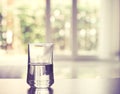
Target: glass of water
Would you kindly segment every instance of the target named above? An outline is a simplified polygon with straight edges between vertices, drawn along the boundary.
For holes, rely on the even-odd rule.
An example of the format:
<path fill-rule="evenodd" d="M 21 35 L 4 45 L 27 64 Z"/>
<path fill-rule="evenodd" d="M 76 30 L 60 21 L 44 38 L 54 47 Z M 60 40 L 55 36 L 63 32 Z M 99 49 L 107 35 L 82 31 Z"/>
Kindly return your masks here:
<path fill-rule="evenodd" d="M 29 43 L 28 46 L 28 65 L 27 78 L 27 82 L 31 87 L 40 88 L 49 88 L 54 82 L 53 66 L 53 43 Z"/>

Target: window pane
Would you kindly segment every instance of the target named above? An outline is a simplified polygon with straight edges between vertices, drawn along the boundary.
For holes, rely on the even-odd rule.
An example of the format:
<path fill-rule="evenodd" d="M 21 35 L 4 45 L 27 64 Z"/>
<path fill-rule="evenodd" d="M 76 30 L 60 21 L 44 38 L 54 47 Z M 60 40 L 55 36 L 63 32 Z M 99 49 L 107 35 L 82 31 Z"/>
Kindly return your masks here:
<path fill-rule="evenodd" d="M 14 5 L 18 5 L 16 7 L 17 12 L 17 16 L 20 22 L 20 25 L 22 34 L 23 44 L 25 44 L 25 45 L 30 42 L 44 42 L 45 40 L 45 1 L 41 0 L 42 1 L 36 0 L 19 0 L 21 1 L 16 0 L 16 4 Z"/>
<path fill-rule="evenodd" d="M 78 11 L 77 16 L 77 30 L 78 40 L 77 38 L 78 42 L 78 52 L 79 56 L 81 53 L 81 55 L 85 54 L 87 55 L 91 54 L 95 54 L 96 50 L 97 50 L 98 40 L 98 14 L 99 4 L 99 0 L 78 0 L 77 7 Z"/>
<path fill-rule="evenodd" d="M 55 44 L 55 51 L 57 55 L 69 55 L 71 54 L 70 39 L 71 22 L 71 0 L 66 0 L 63 4 L 63 1 L 61 0 L 51 0 L 51 18 L 50 18 L 52 30 L 52 39 Z"/>
<path fill-rule="evenodd" d="M 1 27 L 2 29 L 0 31 L 1 35 L 0 36 L 0 46 L 6 50 L 10 50 L 16 53 L 20 52 L 20 54 L 22 49 L 23 53 L 26 49 L 27 51 L 27 44 L 30 42 L 44 42 L 45 40 L 45 1 L 33 0 L 3 0 L 2 2 L 1 13 L 2 17 L 1 22 Z"/>

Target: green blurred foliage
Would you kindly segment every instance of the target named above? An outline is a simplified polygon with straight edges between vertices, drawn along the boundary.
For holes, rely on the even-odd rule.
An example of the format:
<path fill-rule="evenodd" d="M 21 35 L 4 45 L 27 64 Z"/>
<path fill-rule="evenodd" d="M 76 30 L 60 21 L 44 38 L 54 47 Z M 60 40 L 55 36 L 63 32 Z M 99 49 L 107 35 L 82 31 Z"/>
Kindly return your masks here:
<path fill-rule="evenodd" d="M 25 45 L 29 43 L 36 42 L 44 42 L 45 40 L 45 19 L 44 15 L 39 15 L 41 14 L 37 12 L 42 12 L 40 11 L 41 9 L 39 8 L 35 9 L 31 9 L 31 7 L 29 6 L 22 5 L 24 6 L 20 6 L 18 9 L 18 16 L 20 20 L 21 29 L 22 33 L 22 38 L 24 46 Z"/>

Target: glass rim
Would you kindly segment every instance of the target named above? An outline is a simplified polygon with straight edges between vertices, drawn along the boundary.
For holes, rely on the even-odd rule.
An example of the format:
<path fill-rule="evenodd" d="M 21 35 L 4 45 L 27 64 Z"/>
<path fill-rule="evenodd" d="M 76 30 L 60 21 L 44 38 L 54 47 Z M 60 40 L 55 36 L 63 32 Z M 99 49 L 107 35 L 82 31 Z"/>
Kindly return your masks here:
<path fill-rule="evenodd" d="M 36 45 L 41 46 L 51 46 L 55 44 L 51 42 L 45 42 L 43 43 L 28 43 L 29 47 L 30 45 L 33 46 L 31 45 L 36 46 L 34 45 L 38 46 Z"/>

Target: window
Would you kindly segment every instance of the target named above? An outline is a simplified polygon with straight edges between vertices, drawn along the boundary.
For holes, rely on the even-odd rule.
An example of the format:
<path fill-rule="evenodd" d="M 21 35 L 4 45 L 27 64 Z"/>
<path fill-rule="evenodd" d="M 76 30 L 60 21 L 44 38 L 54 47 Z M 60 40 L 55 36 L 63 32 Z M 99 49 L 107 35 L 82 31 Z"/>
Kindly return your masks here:
<path fill-rule="evenodd" d="M 51 33 L 52 39 L 52 40 L 55 44 L 55 48 L 57 56 L 58 55 L 70 55 L 71 53 L 71 42 L 70 44 L 71 38 L 71 14 L 72 16 L 71 12 L 72 2 L 69 0 L 65 0 L 67 1 L 63 3 L 63 1 L 59 0 L 51 0 L 51 15 L 50 19 L 51 23 L 51 27 L 52 35 Z"/>
<path fill-rule="evenodd" d="M 102 52 L 102 56 L 104 52 L 107 54 L 115 53 L 115 50 L 117 53 L 119 49 L 118 44 L 115 44 L 116 42 L 119 43 L 119 36 L 117 36 L 119 32 L 118 28 L 116 32 L 115 28 L 116 28 L 114 23 L 119 23 L 118 21 L 119 17 L 115 17 L 115 16 L 119 10 L 116 6 L 119 6 L 117 2 L 120 2 L 118 1 L 112 2 L 112 1 L 107 4 L 107 2 L 100 0 L 66 0 L 63 4 L 62 0 L 22 0 L 2 0 L 1 6 L 0 13 L 0 45 L 1 49 L 5 50 L 6 51 L 10 51 L 10 50 L 17 53 L 26 53 L 27 49 L 27 43 L 32 42 L 54 42 L 55 44 L 55 55 L 65 58 L 66 58 L 66 56 L 75 58 L 79 56 L 81 57 L 84 56 L 96 56 L 100 55 L 97 53 Z M 112 40 L 111 37 L 105 37 L 105 35 L 107 36 L 111 35 L 113 38 L 112 34 L 115 29 L 116 38 L 113 42 L 114 44 L 114 49 L 110 48 L 110 41 Z M 6 42 L 9 36 L 12 41 L 13 42 Z M 11 34 L 9 33 L 7 38 L 7 33 L 8 31 L 13 33 Z M 101 26 L 101 20 L 105 20 L 104 21 Z M 110 15 L 105 16 L 104 13 L 108 14 Z M 111 15 L 114 11 L 115 15 Z M 105 6 L 101 7 L 102 3 Z M 107 16 L 109 16 L 108 19 L 107 18 L 106 20 Z M 109 43 L 108 45 L 105 43 Z M 112 23 L 112 25 L 109 24 Z M 106 49 L 109 48 L 109 50 Z M 106 6 L 107 8 L 104 7 Z M 111 10 L 112 12 L 109 11 Z"/>
<path fill-rule="evenodd" d="M 78 53 L 79 55 L 86 54 L 96 54 L 98 43 L 98 37 L 99 29 L 98 31 L 99 17 L 98 19 L 99 15 L 99 12 L 100 0 L 78 0 L 77 5 L 77 33 L 78 49 Z"/>

